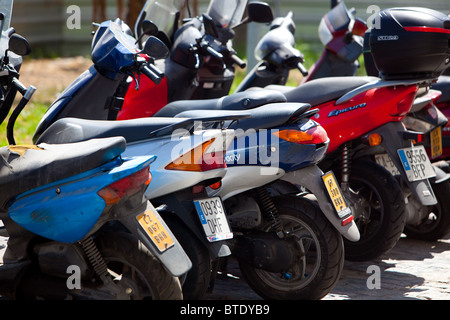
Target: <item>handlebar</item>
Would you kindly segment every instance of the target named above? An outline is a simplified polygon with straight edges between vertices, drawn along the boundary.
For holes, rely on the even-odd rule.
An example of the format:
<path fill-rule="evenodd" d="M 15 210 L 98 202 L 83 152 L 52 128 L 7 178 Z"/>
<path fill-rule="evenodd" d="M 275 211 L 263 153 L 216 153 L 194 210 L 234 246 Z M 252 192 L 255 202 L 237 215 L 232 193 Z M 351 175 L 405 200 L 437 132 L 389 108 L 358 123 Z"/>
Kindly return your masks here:
<path fill-rule="evenodd" d="M 307 76 L 308 75 L 308 71 L 303 65 L 301 62 L 298 62 L 297 67 L 297 69 L 301 72 L 303 76 Z"/>
<path fill-rule="evenodd" d="M 13 77 L 11 83 L 23 96 L 11 115 L 7 125 L 7 135 L 8 143 L 12 145 L 16 144 L 13 133 L 14 129 L 14 125 L 19 115 L 29 101 L 36 90 L 34 86 L 25 87 L 16 77 Z"/>
<path fill-rule="evenodd" d="M 156 84 L 159 84 L 164 76 L 164 74 L 157 69 L 157 68 L 150 64 L 146 64 L 141 67 L 140 72 L 146 76 Z"/>
<path fill-rule="evenodd" d="M 206 45 L 206 51 L 211 55 L 217 59 L 221 60 L 223 59 L 223 55 L 211 47 L 212 46 Z"/>
<path fill-rule="evenodd" d="M 237 55 L 233 54 L 231 56 L 232 61 L 236 64 L 242 69 L 244 69 L 246 66 L 246 62 L 239 58 Z"/>

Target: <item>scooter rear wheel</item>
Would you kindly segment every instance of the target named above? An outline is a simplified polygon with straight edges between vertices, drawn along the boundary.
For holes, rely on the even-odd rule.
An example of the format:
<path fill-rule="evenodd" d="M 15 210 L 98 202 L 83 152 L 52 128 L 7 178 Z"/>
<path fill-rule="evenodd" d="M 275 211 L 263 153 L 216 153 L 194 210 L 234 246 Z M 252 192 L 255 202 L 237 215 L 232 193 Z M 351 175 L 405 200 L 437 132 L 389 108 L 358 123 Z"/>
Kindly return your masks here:
<path fill-rule="evenodd" d="M 429 211 L 425 218 L 419 225 L 415 225 L 407 224 L 405 227 L 404 232 L 408 237 L 421 240 L 430 241 L 435 241 L 441 239 L 450 232 L 450 181 L 447 180 L 437 184 L 432 184 L 433 191 L 437 199 L 437 203 L 436 205 L 424 208 Z"/>
<path fill-rule="evenodd" d="M 130 299 L 135 300 L 142 300 L 146 299 L 159 300 L 180 300 L 183 298 L 181 286 L 178 278 L 171 275 L 164 267 L 160 261 L 143 246 L 139 242 L 139 241 L 130 234 L 119 232 L 108 233 L 98 238 L 96 242 L 100 252 L 107 265 L 108 269 L 119 276 L 114 281 L 125 290 L 131 291 Z"/>
<path fill-rule="evenodd" d="M 354 261 L 366 261 L 375 259 L 391 250 L 399 240 L 405 226 L 406 212 L 403 193 L 399 184 L 395 178 L 385 169 L 374 162 L 362 159 L 353 161 L 349 179 L 350 195 L 356 209 L 355 221 L 360 232 L 361 237 L 359 241 L 353 242 L 344 239 L 345 251 L 346 259 Z"/>
<path fill-rule="evenodd" d="M 331 291 L 339 279 L 344 263 L 344 251 L 342 237 L 325 217 L 316 203 L 303 197 L 289 196 L 282 196 L 273 199 L 279 213 L 279 218 L 287 237 L 295 240 L 299 248 L 298 259 L 287 272 L 279 273 L 271 272 L 254 267 L 244 260 L 239 260 L 239 265 L 244 278 L 251 288 L 259 295 L 265 299 L 276 300 L 321 299 Z M 270 222 L 261 230 L 272 233 Z"/>

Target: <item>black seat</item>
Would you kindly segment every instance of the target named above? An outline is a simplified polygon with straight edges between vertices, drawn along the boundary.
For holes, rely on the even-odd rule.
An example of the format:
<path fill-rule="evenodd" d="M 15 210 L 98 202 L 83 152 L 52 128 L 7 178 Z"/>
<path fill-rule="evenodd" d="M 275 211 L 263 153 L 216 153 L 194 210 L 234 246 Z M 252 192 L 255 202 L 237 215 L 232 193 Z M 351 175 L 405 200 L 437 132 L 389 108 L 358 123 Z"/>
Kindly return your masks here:
<path fill-rule="evenodd" d="M 150 133 L 156 130 L 166 127 L 166 126 L 179 124 L 185 121 L 185 119 L 177 118 L 144 118 L 120 121 L 94 120 L 90 120 L 75 118 L 64 118 L 57 121 L 48 128 L 39 138 L 38 143 L 44 142 L 53 144 L 70 143 L 82 141 L 97 138 L 102 138 L 116 136 L 121 136 L 125 138 L 127 143 L 135 141 L 150 139 Z"/>
<path fill-rule="evenodd" d="M 156 113 L 153 115 L 159 117 L 172 117 L 184 111 L 193 110 L 248 110 L 269 103 L 286 102 L 286 99 L 283 94 L 277 91 L 261 90 L 256 90 L 254 91 L 248 91 L 236 93 L 216 99 L 194 100 L 185 100 L 175 101 L 168 104 Z"/>
<path fill-rule="evenodd" d="M 289 122 L 291 119 L 299 117 L 311 108 L 310 104 L 296 103 L 274 103 L 268 104 L 249 110 L 241 111 L 240 112 L 251 115 L 251 118 L 241 119 L 237 122 L 233 122 L 229 128 L 234 129 L 243 129 L 241 130 L 255 129 L 253 130 L 275 128 L 283 125 Z M 191 110 L 189 111 L 185 111 L 177 115 L 176 117 L 180 117 L 191 118 L 207 116 L 218 116 L 225 115 L 229 113 L 236 114 L 240 111 L 220 110 Z"/>
<path fill-rule="evenodd" d="M 379 78 L 365 76 L 367 77 L 332 77 L 316 79 L 294 88 L 285 86 L 275 85 L 269 85 L 264 89 L 272 90 L 276 90 L 284 94 L 288 102 L 299 102 L 308 103 L 314 106 L 330 101 L 335 100 L 352 90 L 369 83 L 374 82 L 379 80 Z"/>
<path fill-rule="evenodd" d="M 124 138 L 120 137 L 114 137 L 106 139 L 96 139 L 78 143 L 54 145 L 48 144 L 40 144 L 36 147 L 24 146 L 12 146 L 0 148 L 0 159 L 1 163 L 0 170 L 0 206 L 13 197 L 34 188 L 41 186 L 79 174 L 95 168 L 112 160 L 124 152 L 126 146 Z"/>

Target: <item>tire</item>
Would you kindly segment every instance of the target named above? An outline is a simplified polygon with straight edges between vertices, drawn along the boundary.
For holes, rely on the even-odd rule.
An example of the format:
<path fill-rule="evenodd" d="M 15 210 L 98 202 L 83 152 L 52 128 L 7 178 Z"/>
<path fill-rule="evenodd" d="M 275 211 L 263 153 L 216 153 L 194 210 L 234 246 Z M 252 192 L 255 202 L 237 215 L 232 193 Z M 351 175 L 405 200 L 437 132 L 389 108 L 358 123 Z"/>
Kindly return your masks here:
<path fill-rule="evenodd" d="M 437 199 L 437 205 L 426 207 L 428 213 L 424 220 L 418 226 L 406 224 L 404 232 L 407 236 L 411 238 L 428 241 L 435 241 L 441 239 L 450 232 L 450 181 L 449 180 L 436 184 L 432 184 L 433 191 Z"/>
<path fill-rule="evenodd" d="M 183 299 L 182 289 L 178 278 L 173 276 L 164 268 L 163 264 L 134 237 L 130 234 L 118 232 L 104 234 L 96 240 L 98 248 L 109 269 L 122 276 L 118 283 L 119 285 L 123 284 L 124 288 L 132 288 L 131 299 L 142 300 L 146 299 L 161 300 L 179 300 Z"/>
<path fill-rule="evenodd" d="M 352 193 L 351 199 L 356 199 L 357 212 L 355 218 L 361 237 L 359 241 L 354 242 L 344 239 L 346 259 L 354 261 L 366 261 L 375 259 L 391 250 L 399 240 L 404 228 L 406 219 L 406 209 L 402 190 L 397 180 L 384 168 L 374 162 L 365 160 L 355 160 L 352 164 L 351 173 L 349 179 L 349 186 Z"/>
<path fill-rule="evenodd" d="M 273 273 L 253 267 L 243 260 L 238 260 L 243 277 L 252 289 L 264 299 L 277 300 L 321 299 L 331 291 L 338 281 L 342 271 L 344 262 L 344 250 L 342 238 L 338 232 L 327 220 L 316 203 L 305 198 L 292 196 L 282 196 L 274 198 L 274 202 L 279 212 L 279 218 L 286 231 L 296 227 L 295 235 L 303 238 L 296 243 L 302 244 L 306 251 L 306 269 L 300 274 L 296 274 L 291 270 L 289 279 L 285 274 Z M 263 228 L 265 232 L 270 230 L 270 223 Z M 301 262 L 294 267 L 301 268 Z"/>
<path fill-rule="evenodd" d="M 177 219 L 170 216 L 170 214 L 164 215 L 164 219 L 175 236 L 182 246 L 192 263 L 192 267 L 182 280 L 182 285 L 183 295 L 185 300 L 198 300 L 203 298 L 209 286 L 211 275 L 211 258 L 208 250 L 193 233 L 186 229 L 182 223 Z"/>

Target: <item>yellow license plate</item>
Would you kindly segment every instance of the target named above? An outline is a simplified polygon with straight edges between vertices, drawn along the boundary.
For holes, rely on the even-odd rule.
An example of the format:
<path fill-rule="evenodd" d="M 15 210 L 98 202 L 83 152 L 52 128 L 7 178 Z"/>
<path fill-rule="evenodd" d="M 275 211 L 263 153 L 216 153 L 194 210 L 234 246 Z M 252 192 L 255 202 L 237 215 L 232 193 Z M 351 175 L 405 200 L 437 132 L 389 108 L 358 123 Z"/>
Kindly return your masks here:
<path fill-rule="evenodd" d="M 330 171 L 322 176 L 322 179 L 325 185 L 330 198 L 333 205 L 340 218 L 344 217 L 351 213 L 351 209 L 346 205 L 345 201 L 338 184 L 334 175 L 332 171 Z"/>
<path fill-rule="evenodd" d="M 431 155 L 432 159 L 439 157 L 442 153 L 442 140 L 441 127 L 438 127 L 433 130 L 432 130 L 430 134 L 431 142 Z"/>
<path fill-rule="evenodd" d="M 141 226 L 161 253 L 165 251 L 174 245 L 174 241 L 164 226 L 154 213 L 150 210 L 148 210 L 141 214 L 136 217 L 138 221 Z"/>

